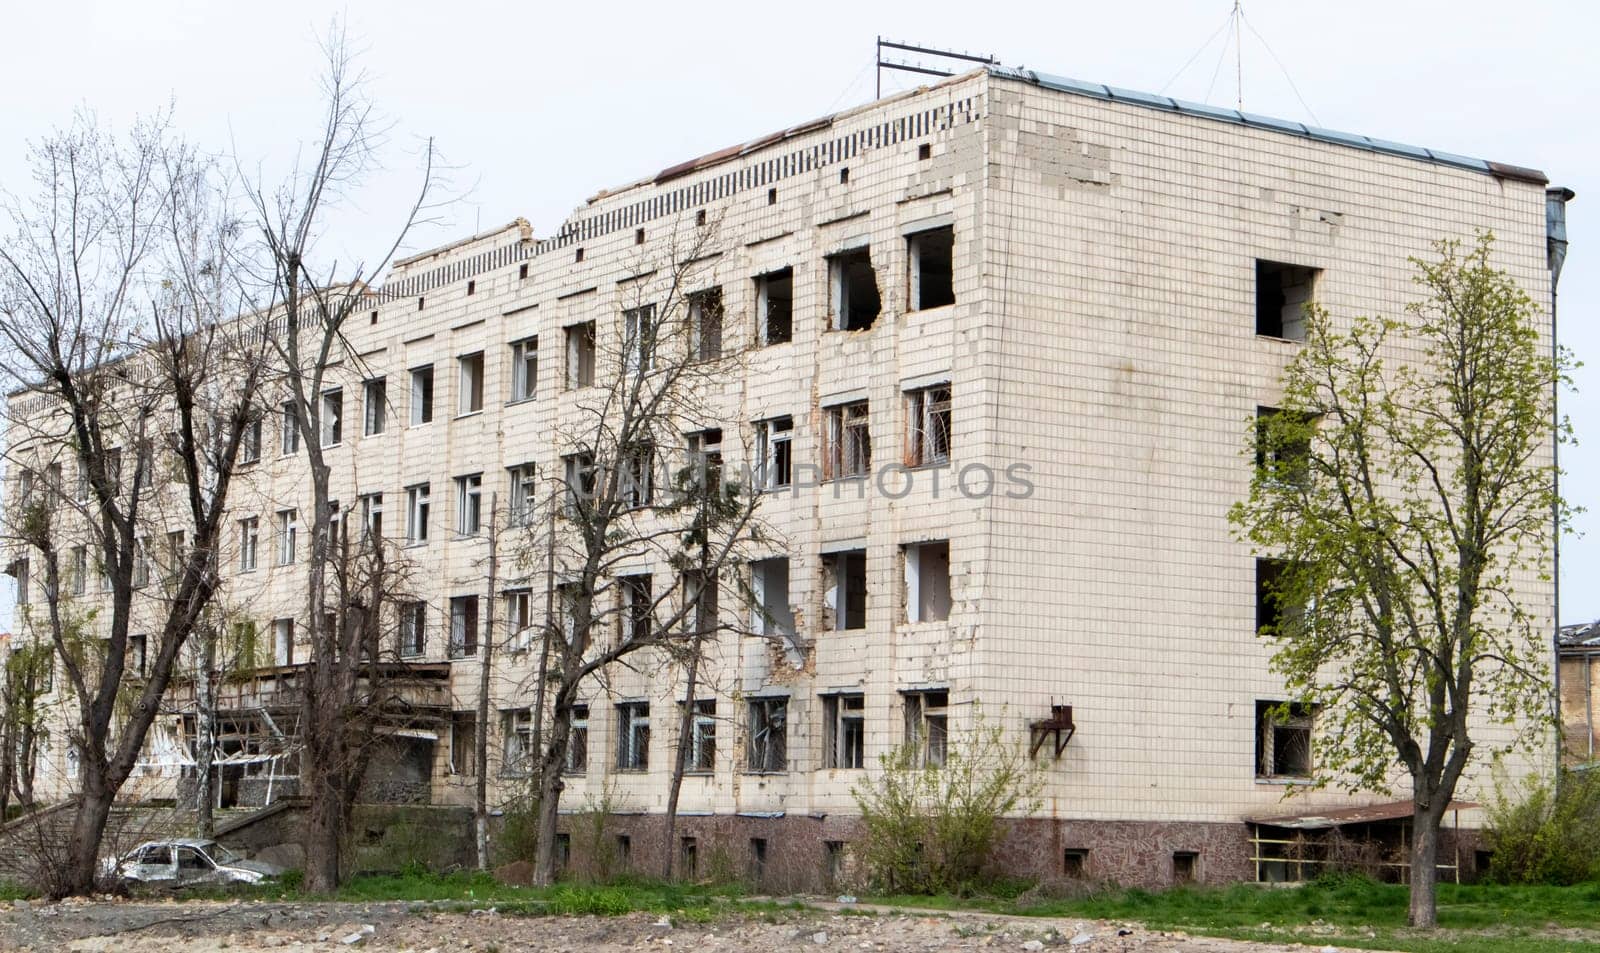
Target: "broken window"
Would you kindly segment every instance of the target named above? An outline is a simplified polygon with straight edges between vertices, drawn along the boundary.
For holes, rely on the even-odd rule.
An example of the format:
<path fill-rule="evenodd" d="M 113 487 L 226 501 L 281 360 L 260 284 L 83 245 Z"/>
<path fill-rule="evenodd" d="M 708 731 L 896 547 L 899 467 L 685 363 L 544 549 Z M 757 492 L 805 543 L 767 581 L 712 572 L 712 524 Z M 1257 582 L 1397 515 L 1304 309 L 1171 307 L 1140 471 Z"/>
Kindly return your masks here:
<path fill-rule="evenodd" d="M 510 517 L 512 525 L 521 526 L 531 525 L 534 518 L 537 504 L 537 495 L 536 470 L 534 464 L 529 463 L 508 468 L 510 484 Z"/>
<path fill-rule="evenodd" d="M 430 423 L 433 417 L 434 370 L 432 364 L 411 369 L 411 394 L 410 421 L 413 426 Z"/>
<path fill-rule="evenodd" d="M 410 601 L 399 604 L 399 652 L 402 657 L 417 657 L 424 654 L 426 646 L 426 603 L 419 601 Z"/>
<path fill-rule="evenodd" d="M 1264 472 L 1268 478 L 1285 484 L 1304 485 L 1309 475 L 1311 440 L 1315 424 L 1315 416 L 1288 414 L 1276 408 L 1257 406 L 1255 462 L 1257 469 Z"/>
<path fill-rule="evenodd" d="M 238 463 L 242 465 L 258 462 L 261 456 L 263 437 L 263 421 L 258 417 L 249 421 L 242 432 L 240 446 L 238 452 Z M 81 501 L 89 498 L 89 485 L 87 469 L 79 467 L 78 474 L 77 499 Z"/>
<path fill-rule="evenodd" d="M 823 559 L 824 585 L 826 608 L 831 614 L 833 624 L 829 627 L 837 630 L 860 629 L 866 627 L 867 589 L 866 556 L 865 550 L 849 550 L 825 555 Z"/>
<path fill-rule="evenodd" d="M 1080 848 L 1065 848 L 1063 854 L 1063 874 L 1066 878 L 1078 880 L 1085 879 L 1088 874 L 1088 862 L 1089 850 Z"/>
<path fill-rule="evenodd" d="M 758 462 L 761 469 L 757 480 L 759 488 L 771 490 L 789 487 L 792 483 L 792 451 L 793 417 L 783 416 L 761 421 L 755 423 Z"/>
<path fill-rule="evenodd" d="M 691 722 L 689 758 L 686 770 L 693 772 L 711 772 L 715 766 L 716 734 L 716 701 L 711 699 L 694 701 Z"/>
<path fill-rule="evenodd" d="M 456 531 L 459 536 L 477 535 L 481 529 L 482 515 L 482 473 L 456 477 L 457 513 Z"/>
<path fill-rule="evenodd" d="M 1198 878 L 1198 853 L 1191 851 L 1175 851 L 1172 856 L 1173 860 L 1173 882 L 1181 884 L 1195 882 Z"/>
<path fill-rule="evenodd" d="M 273 663 L 277 666 L 285 666 L 293 664 L 294 658 L 294 621 L 291 617 L 273 620 Z"/>
<path fill-rule="evenodd" d="M 586 773 L 587 769 L 588 738 L 589 734 L 589 706 L 585 704 L 576 704 L 571 707 L 569 737 L 563 773 L 576 775 Z"/>
<path fill-rule="evenodd" d="M 480 412 L 483 408 L 484 386 L 484 354 L 480 351 L 458 357 L 459 382 L 458 399 L 458 414 L 463 415 Z"/>
<path fill-rule="evenodd" d="M 297 422 L 297 417 L 294 402 L 287 402 L 282 405 L 281 419 L 280 450 L 282 455 L 292 455 L 298 451 L 300 434 Z"/>
<path fill-rule="evenodd" d="M 695 486 L 703 489 L 720 490 L 722 486 L 722 468 L 723 464 L 722 449 L 723 432 L 719 427 L 686 434 L 687 448 L 687 459 Z"/>
<path fill-rule="evenodd" d="M 478 603 L 480 598 L 476 595 L 452 597 L 450 601 L 450 630 L 449 655 L 452 659 L 468 657 L 476 655 L 478 648 Z"/>
<path fill-rule="evenodd" d="M 937 767 L 945 764 L 948 745 L 948 691 L 944 689 L 904 692 L 906 728 L 907 739 L 919 750 L 923 767 Z"/>
<path fill-rule="evenodd" d="M 144 678 L 146 671 L 148 637 L 144 634 L 133 634 L 128 637 L 125 672 L 132 677 Z"/>
<path fill-rule="evenodd" d="M 616 706 L 618 718 L 617 749 L 617 769 L 627 771 L 647 771 L 650 730 L 649 707 L 648 702 L 624 702 Z"/>
<path fill-rule="evenodd" d="M 342 443 L 343 390 L 334 390 L 322 394 L 321 417 L 321 444 L 324 448 Z"/>
<path fill-rule="evenodd" d="M 911 623 L 947 621 L 951 608 L 949 541 L 942 540 L 904 546 L 906 593 L 906 621 Z"/>
<path fill-rule="evenodd" d="M 383 494 L 379 493 L 362 494 L 359 498 L 361 509 L 362 531 L 364 537 L 374 540 L 379 540 L 383 538 Z"/>
<path fill-rule="evenodd" d="M 386 429 L 387 412 L 386 379 L 381 377 L 364 382 L 363 386 L 364 396 L 364 436 L 372 436 L 384 433 Z"/>
<path fill-rule="evenodd" d="M 430 484 L 424 483 L 407 487 L 407 539 L 409 544 L 423 544 L 429 540 Z"/>
<path fill-rule="evenodd" d="M 852 331 L 866 330 L 872 327 L 881 310 L 881 301 L 868 246 L 863 247 L 829 257 L 830 303 L 832 326 L 835 330 Z"/>
<path fill-rule="evenodd" d="M 750 699 L 748 703 L 749 723 L 747 754 L 747 769 L 754 772 L 782 772 L 787 770 L 787 697 L 770 697 Z"/>
<path fill-rule="evenodd" d="M 916 233 L 908 236 L 908 297 L 911 311 L 922 310 L 951 305 L 955 300 L 953 290 L 953 228 L 947 226 Z"/>
<path fill-rule="evenodd" d="M 1312 300 L 1318 269 L 1256 259 L 1256 331 L 1258 335 L 1301 341 L 1305 336 L 1305 308 Z"/>
<path fill-rule="evenodd" d="M 475 755 L 476 737 L 476 713 L 472 711 L 452 711 L 451 715 L 450 734 L 450 757 L 449 768 L 452 774 L 463 776 L 474 776 L 476 761 Z"/>
<path fill-rule="evenodd" d="M 596 469 L 592 455 L 586 452 L 563 456 L 567 493 L 567 502 L 569 513 L 577 513 L 579 509 L 590 505 L 594 499 L 597 483 Z"/>
<path fill-rule="evenodd" d="M 752 562 L 752 586 L 757 615 L 753 627 L 760 635 L 792 637 L 795 633 L 795 621 L 790 602 L 790 572 L 789 559 L 782 557 L 777 557 Z"/>
<path fill-rule="evenodd" d="M 593 386 L 595 382 L 595 353 L 596 347 L 595 324 L 592 320 L 569 326 L 564 329 L 567 354 L 567 389 L 577 389 Z"/>
<path fill-rule="evenodd" d="M 951 449 L 951 389 L 947 383 L 906 392 L 908 426 L 907 465 L 914 467 L 945 464 L 949 462 Z"/>
<path fill-rule="evenodd" d="M 277 512 L 278 536 L 277 564 L 281 566 L 292 565 L 296 559 L 298 524 L 297 509 L 285 509 Z"/>
<path fill-rule="evenodd" d="M 624 340 L 623 344 L 624 364 L 627 373 L 634 376 L 653 370 L 656 347 L 657 325 L 655 318 L 655 306 L 650 304 L 623 311 L 624 323 Z"/>
<path fill-rule="evenodd" d="M 647 443 L 640 443 L 622 450 L 622 470 L 619 494 L 624 504 L 630 508 L 646 507 L 652 503 L 652 491 L 654 459 L 654 447 Z"/>
<path fill-rule="evenodd" d="M 652 578 L 649 574 L 642 573 L 619 577 L 619 585 L 622 601 L 622 636 L 625 641 L 640 641 L 649 639 L 653 631 L 653 611 Z"/>
<path fill-rule="evenodd" d="M 239 520 L 240 552 L 240 562 L 239 567 L 241 572 L 252 572 L 258 567 L 259 523 L 255 517 Z M 83 590 L 82 579 L 75 576 L 74 589 L 76 593 L 81 594 Z"/>
<path fill-rule="evenodd" d="M 1313 718 L 1313 708 L 1307 704 L 1257 700 L 1256 705 L 1256 777 L 1261 778 L 1308 778 L 1311 772 L 1311 738 Z"/>
<path fill-rule="evenodd" d="M 758 336 L 763 346 L 790 342 L 792 337 L 793 271 L 791 267 L 756 277 Z"/>
<path fill-rule="evenodd" d="M 691 352 L 699 361 L 710 361 L 722 357 L 723 313 L 724 315 L 722 288 L 716 287 L 688 295 L 688 311 L 691 339 Z"/>
<path fill-rule="evenodd" d="M 832 769 L 864 769 L 864 695 L 859 693 L 823 695 L 824 731 L 824 767 Z"/>
<path fill-rule="evenodd" d="M 1282 560 L 1257 558 L 1256 563 L 1256 632 L 1271 635 L 1281 634 L 1284 623 L 1287 619 L 1286 606 L 1283 605 L 1281 588 L 1283 575 L 1288 564 Z"/>
<path fill-rule="evenodd" d="M 521 774 L 528 770 L 536 753 L 533 747 L 533 721 L 531 708 L 501 710 L 502 752 L 502 774 Z"/>
<path fill-rule="evenodd" d="M 505 592 L 506 612 L 506 624 L 510 634 L 507 644 L 508 650 L 512 652 L 523 652 L 530 648 L 534 633 L 533 624 L 533 602 L 531 590 L 520 589 Z"/>
<path fill-rule="evenodd" d="M 867 476 L 871 468 L 871 443 L 869 423 L 869 403 L 865 400 L 828 407 L 828 433 L 824 448 L 824 479 L 839 479 Z"/>
<path fill-rule="evenodd" d="M 534 336 L 511 344 L 512 356 L 512 381 L 511 398 L 513 402 L 531 399 L 535 396 L 538 376 L 538 337 Z"/>

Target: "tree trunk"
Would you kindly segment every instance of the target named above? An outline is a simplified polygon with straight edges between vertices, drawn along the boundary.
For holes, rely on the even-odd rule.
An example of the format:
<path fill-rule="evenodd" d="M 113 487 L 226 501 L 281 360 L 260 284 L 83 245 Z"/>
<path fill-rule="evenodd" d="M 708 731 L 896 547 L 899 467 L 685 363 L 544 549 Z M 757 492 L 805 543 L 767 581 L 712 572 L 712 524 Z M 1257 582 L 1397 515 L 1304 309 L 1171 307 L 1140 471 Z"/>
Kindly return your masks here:
<path fill-rule="evenodd" d="M 62 868 L 50 887 L 51 899 L 61 899 L 67 896 L 88 896 L 93 893 L 99 861 L 98 854 L 115 796 L 115 789 L 104 776 L 104 768 L 94 764 L 90 755 L 80 758 L 83 765 L 84 780 L 74 813 L 67 854 Z"/>
<path fill-rule="evenodd" d="M 214 797 L 212 781 L 214 766 L 216 691 L 213 676 L 216 648 L 214 634 L 207 632 L 197 679 L 197 696 L 199 703 L 196 719 L 197 734 L 195 751 L 196 773 L 196 818 L 197 836 L 209 840 L 214 834 Z"/>
<path fill-rule="evenodd" d="M 538 819 L 534 879 L 538 885 L 549 885 L 556 880 L 556 845 L 560 794 L 563 788 L 562 771 L 570 738 L 571 716 L 570 706 L 558 698 L 550 726 L 550 741 L 541 758 L 538 779 Z"/>
<path fill-rule="evenodd" d="M 330 894 L 340 883 L 341 851 L 343 839 L 343 805 L 339 790 L 339 779 L 325 768 L 313 768 L 310 774 L 312 782 L 305 823 L 305 860 L 303 884 L 306 893 Z M 302 782 L 308 777 L 304 765 L 301 770 Z M 303 757 L 303 764 L 311 759 Z"/>
<path fill-rule="evenodd" d="M 476 773 L 474 807 L 474 823 L 478 870 L 487 870 L 490 864 L 488 830 L 488 795 L 487 791 L 489 698 L 493 652 L 495 640 L 495 604 L 497 584 L 497 495 L 491 492 L 488 548 L 488 586 L 485 629 L 480 644 L 480 666 L 476 721 L 474 760 Z"/>
<path fill-rule="evenodd" d="M 1413 928 L 1432 929 L 1437 925 L 1436 891 L 1437 881 L 1437 859 L 1442 811 L 1419 807 L 1413 818 L 1412 843 L 1410 853 L 1410 901 L 1408 922 Z"/>
<path fill-rule="evenodd" d="M 675 854 L 674 847 L 679 797 L 690 751 L 694 721 L 698 668 L 701 651 L 700 639 L 697 635 L 692 644 L 686 675 L 685 703 L 680 716 L 676 753 L 665 812 L 662 871 L 663 878 L 669 882 L 673 877 Z"/>

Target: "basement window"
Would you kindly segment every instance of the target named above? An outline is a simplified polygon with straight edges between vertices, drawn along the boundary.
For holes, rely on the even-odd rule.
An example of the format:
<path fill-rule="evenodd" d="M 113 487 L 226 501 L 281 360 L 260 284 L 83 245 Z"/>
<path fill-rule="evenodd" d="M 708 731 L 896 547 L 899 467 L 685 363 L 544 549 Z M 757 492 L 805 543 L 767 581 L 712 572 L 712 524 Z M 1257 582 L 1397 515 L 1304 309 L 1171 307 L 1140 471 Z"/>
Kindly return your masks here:
<path fill-rule="evenodd" d="M 864 695 L 860 693 L 843 693 L 823 696 L 824 732 L 824 767 L 830 769 L 861 769 L 865 767 L 864 748 Z"/>
<path fill-rule="evenodd" d="M 595 382 L 595 353 L 596 347 L 595 324 L 592 320 L 566 327 L 564 331 L 566 340 L 567 360 L 567 385 L 569 390 L 593 386 Z"/>
<path fill-rule="evenodd" d="M 1313 710 L 1310 705 L 1279 701 L 1257 700 L 1256 705 L 1256 777 L 1263 779 L 1307 779 L 1311 772 L 1311 741 Z"/>
<path fill-rule="evenodd" d="M 868 246 L 863 247 L 829 257 L 830 307 L 834 329 L 848 331 L 866 330 L 873 326 L 881 310 L 881 300 Z"/>
<path fill-rule="evenodd" d="M 790 604 L 790 566 L 788 558 L 777 557 L 752 562 L 752 587 L 755 604 L 754 610 L 756 615 L 752 628 L 760 635 L 770 637 L 774 636 L 791 637 L 795 634 L 795 620 Z"/>
<path fill-rule="evenodd" d="M 1319 273 L 1318 269 L 1257 259 L 1255 263 L 1256 281 L 1256 335 L 1299 341 L 1303 341 L 1305 336 L 1304 307 L 1313 300 L 1314 284 Z"/>
<path fill-rule="evenodd" d="M 1063 875 L 1068 879 L 1079 880 L 1086 879 L 1088 874 L 1088 862 L 1089 850 L 1080 848 L 1066 848 L 1063 853 Z"/>
<path fill-rule="evenodd" d="M 863 629 L 866 625 L 867 589 L 866 556 L 865 550 L 850 550 L 826 554 L 823 559 L 825 610 L 824 627 L 839 630 Z"/>
<path fill-rule="evenodd" d="M 921 752 L 921 762 L 924 767 L 937 767 L 945 765 L 948 748 L 948 689 L 933 689 L 903 693 L 907 740 L 915 745 Z"/>
<path fill-rule="evenodd" d="M 947 621 L 951 608 L 949 542 L 942 540 L 905 546 L 904 550 L 906 593 L 906 620 L 911 623 Z"/>
<path fill-rule="evenodd" d="M 758 325 L 759 338 L 763 346 L 790 342 L 792 337 L 793 268 L 785 268 L 756 278 Z"/>
<path fill-rule="evenodd" d="M 680 837 L 679 854 L 679 872 L 681 877 L 691 881 L 697 878 L 697 859 L 698 855 L 696 838 L 689 836 Z"/>
<path fill-rule="evenodd" d="M 1179 884 L 1195 883 L 1198 879 L 1198 867 L 1199 853 L 1192 851 L 1175 851 L 1172 856 L 1173 870 L 1173 882 Z"/>
<path fill-rule="evenodd" d="M 908 236 L 908 299 L 911 303 L 911 310 L 922 310 L 952 305 L 955 301 L 953 290 L 953 227 L 944 227 L 916 233 Z"/>

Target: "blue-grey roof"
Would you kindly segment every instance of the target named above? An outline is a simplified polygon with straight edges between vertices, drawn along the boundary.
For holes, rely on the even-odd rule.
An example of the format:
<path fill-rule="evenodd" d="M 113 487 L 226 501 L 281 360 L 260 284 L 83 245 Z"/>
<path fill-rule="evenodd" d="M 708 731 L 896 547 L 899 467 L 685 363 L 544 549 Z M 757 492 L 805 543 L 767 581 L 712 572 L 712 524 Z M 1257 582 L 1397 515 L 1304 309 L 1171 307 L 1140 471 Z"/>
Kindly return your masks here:
<path fill-rule="evenodd" d="M 990 75 L 1017 80 L 1058 91 L 1268 130 L 1357 149 L 1436 163 L 1487 174 L 1545 185 L 1550 180 L 1538 170 L 1459 155 L 1367 136 L 1330 130 L 1291 121 L 1220 107 L 1189 102 L 1160 95 L 1118 88 L 1030 70 L 991 65 Z"/>

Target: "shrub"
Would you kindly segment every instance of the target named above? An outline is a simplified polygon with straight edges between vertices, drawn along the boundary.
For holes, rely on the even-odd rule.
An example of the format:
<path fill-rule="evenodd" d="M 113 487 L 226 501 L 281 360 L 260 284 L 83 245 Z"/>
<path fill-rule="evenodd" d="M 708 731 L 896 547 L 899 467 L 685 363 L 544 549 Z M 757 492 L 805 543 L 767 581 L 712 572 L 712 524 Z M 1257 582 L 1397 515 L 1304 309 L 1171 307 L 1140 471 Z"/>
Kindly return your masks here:
<path fill-rule="evenodd" d="M 892 892 L 935 894 L 969 892 L 975 887 L 1002 832 L 1001 821 L 1007 816 L 1033 813 L 1039 806 L 1038 796 L 1043 782 L 1040 772 L 1019 746 L 1007 743 L 999 726 L 985 726 L 980 716 L 970 731 L 950 736 L 943 765 L 924 765 L 924 748 L 911 740 L 880 757 L 881 774 L 876 783 L 866 782 L 851 789 L 862 817 L 863 835 L 858 847 L 860 858 L 875 887 Z"/>
<path fill-rule="evenodd" d="M 1489 879 L 1504 883 L 1535 883 L 1567 885 L 1600 879 L 1600 785 L 1600 772 L 1562 772 L 1556 784 L 1543 777 L 1530 778 L 1519 791 L 1508 793 L 1499 785 L 1488 809 L 1487 845 L 1492 851 Z"/>

